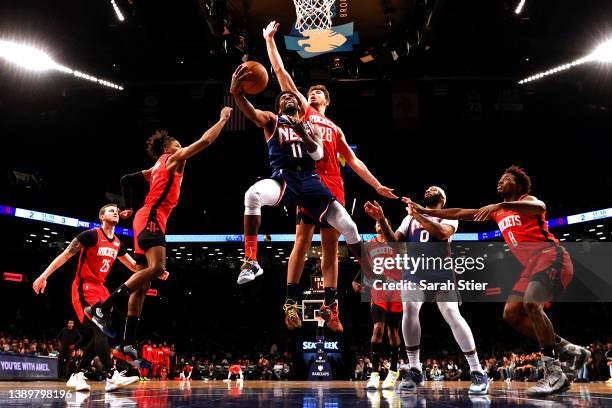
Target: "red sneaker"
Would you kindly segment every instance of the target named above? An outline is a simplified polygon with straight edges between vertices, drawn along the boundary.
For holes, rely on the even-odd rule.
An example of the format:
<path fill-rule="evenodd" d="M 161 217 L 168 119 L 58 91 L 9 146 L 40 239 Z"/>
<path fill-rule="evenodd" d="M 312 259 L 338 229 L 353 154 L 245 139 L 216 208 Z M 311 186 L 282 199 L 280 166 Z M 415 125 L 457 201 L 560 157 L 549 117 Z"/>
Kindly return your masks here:
<path fill-rule="evenodd" d="M 340 321 L 339 316 L 339 309 L 338 302 L 336 301 L 331 304 L 327 306 L 323 305 L 320 309 L 320 315 L 324 320 L 331 331 L 342 333 L 343 331 L 343 327 Z"/>

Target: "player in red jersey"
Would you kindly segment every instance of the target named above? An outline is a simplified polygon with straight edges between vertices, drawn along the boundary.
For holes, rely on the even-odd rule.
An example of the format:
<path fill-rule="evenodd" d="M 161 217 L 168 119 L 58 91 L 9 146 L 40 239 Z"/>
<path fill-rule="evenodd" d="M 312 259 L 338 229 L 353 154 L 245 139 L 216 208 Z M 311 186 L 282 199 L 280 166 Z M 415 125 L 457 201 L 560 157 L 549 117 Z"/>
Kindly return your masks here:
<path fill-rule="evenodd" d="M 135 180 L 149 180 L 150 188 L 143 207 L 136 213 L 133 224 L 136 261 L 145 267 L 131 277 L 104 301 L 85 309 L 85 313 L 89 315 L 103 330 L 107 330 L 110 319 L 110 311 L 113 305 L 129 296 L 127 314 L 122 345 L 118 346 L 114 351 L 114 355 L 129 362 L 137 360 L 138 354 L 134 343 L 146 293 L 150 286 L 151 280 L 164 274 L 166 257 L 165 236 L 167 219 L 178 202 L 181 184 L 187 159 L 202 151 L 214 142 L 229 119 L 232 109 L 225 106 L 221 111 L 219 121 L 203 134 L 200 139 L 185 148 L 165 131 L 158 131 L 147 140 L 147 152 L 157 162 L 152 168 L 122 177 L 121 182 L 126 209 L 120 213 L 124 219 L 132 215 L 132 187 Z"/>
<path fill-rule="evenodd" d="M 383 339 L 386 327 L 391 354 L 389 372 L 382 385 L 382 389 L 393 389 L 399 376 L 398 363 L 401 341 L 399 333 L 399 329 L 403 308 L 401 293 L 397 291 L 375 290 L 371 288 L 371 315 L 374 323 L 371 339 L 371 353 L 372 371 L 370 379 L 366 385 L 366 388 L 378 389 L 380 377 L 379 373 L 380 357 L 383 351 Z M 377 235 L 369 241 L 370 245 L 367 245 L 368 259 L 395 257 L 395 250 L 387 244 L 382 232 L 381 224 L 377 221 L 375 227 Z M 402 270 L 385 269 L 384 281 L 391 281 L 400 282 L 402 277 Z M 361 270 L 352 282 L 353 289 L 357 292 L 362 292 L 363 288 L 359 281 Z M 388 225 L 390 225 L 389 219 L 385 219 Z"/>
<path fill-rule="evenodd" d="M 546 206 L 542 201 L 529 194 L 531 189 L 531 180 L 524 170 L 516 166 L 510 166 L 504 173 L 498 182 L 497 191 L 504 202 L 488 205 L 479 209 L 426 209 L 405 198 L 412 211 L 441 218 L 483 222 L 491 219 L 497 223 L 508 246 L 524 268 L 505 305 L 504 318 L 513 328 L 532 339 L 537 340 L 542 350 L 545 376 L 526 392 L 531 396 L 548 395 L 561 392 L 569 387 L 569 382 L 561 367 L 560 360 L 571 360 L 574 369 L 581 368 L 589 355 L 587 351 L 568 342 L 555 334 L 553 326 L 544 310 L 544 305 L 560 295 L 567 287 L 573 276 L 573 266 L 569 255 L 554 235 L 549 232 L 545 216 Z"/>
<path fill-rule="evenodd" d="M 146 344 L 142 346 L 141 357 L 145 360 L 149 362 L 153 360 L 153 347 L 149 339 Z M 148 380 L 151 372 L 150 368 L 140 368 L 139 371 L 141 380 L 146 381 Z"/>
<path fill-rule="evenodd" d="M 163 366 L 166 370 L 166 373 L 170 373 L 170 366 L 171 350 L 168 346 L 166 342 L 163 342 L 161 349 L 163 353 Z"/>
<path fill-rule="evenodd" d="M 61 254 L 57 256 L 39 277 L 33 282 L 33 289 L 36 294 L 44 293 L 48 278 L 58 269 L 77 253 L 79 253 L 79 260 L 76 275 L 72 285 L 72 300 L 73 306 L 80 322 L 90 328 L 93 333 L 93 337 L 87 345 L 76 372 L 72 374 L 67 383 L 68 387 L 75 387 L 77 391 L 88 391 L 91 387 L 86 383 L 84 374 L 93 359 L 98 356 L 103 365 L 106 376 L 106 391 L 112 391 L 137 381 L 139 377 L 125 377 L 114 369 L 110 356 L 110 348 L 107 337 L 89 318 L 85 319 L 84 308 L 107 299 L 110 293 L 104 284 L 116 258 L 132 271 L 137 272 L 140 268 L 126 250 L 114 231 L 119 219 L 119 210 L 115 204 L 107 204 L 99 210 L 99 218 L 102 223 L 101 227 L 88 230 L 79 234 Z"/>
<path fill-rule="evenodd" d="M 354 153 L 348 144 L 342 130 L 324 115 L 330 103 L 330 96 L 325 86 L 317 85 L 310 87 L 306 98 L 300 93 L 291 77 L 285 69 L 274 40 L 279 24 L 272 20 L 263 31 L 269 58 L 282 90 L 292 92 L 298 96 L 304 113 L 303 119 L 318 127 L 322 135 L 324 154 L 323 158 L 316 163 L 317 172 L 323 182 L 342 205 L 345 205 L 344 181 L 341 176 L 337 154 L 341 154 L 356 173 L 382 196 L 396 199 L 392 189 L 383 186 L 367 167 Z M 288 264 L 286 301 L 284 307 L 286 316 L 285 323 L 289 329 L 301 327 L 297 303 L 298 285 L 304 266 L 305 256 L 310 247 L 316 225 L 320 226 L 322 253 L 321 267 L 324 280 L 325 296 L 324 305 L 321 309 L 321 315 L 331 330 L 341 332 L 343 329 L 339 319 L 337 296 L 338 263 L 337 259 L 339 232 L 325 223 L 320 223 L 302 207 L 298 209 L 295 241 Z"/>

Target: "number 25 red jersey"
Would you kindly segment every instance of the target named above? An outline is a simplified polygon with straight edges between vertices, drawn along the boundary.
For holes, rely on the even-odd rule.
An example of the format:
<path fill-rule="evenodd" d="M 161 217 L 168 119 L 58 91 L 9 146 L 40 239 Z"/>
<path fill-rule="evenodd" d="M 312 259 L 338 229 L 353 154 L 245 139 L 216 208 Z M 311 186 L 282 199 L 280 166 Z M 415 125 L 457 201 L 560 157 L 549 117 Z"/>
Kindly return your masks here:
<path fill-rule="evenodd" d="M 80 253 L 76 279 L 89 283 L 103 285 L 111 269 L 116 258 L 125 254 L 125 250 L 121 243 L 116 235 L 110 240 L 99 227 L 94 230 L 90 230 L 84 234 L 93 235 L 94 231 L 97 235 L 97 243 L 90 246 L 84 246 Z"/>

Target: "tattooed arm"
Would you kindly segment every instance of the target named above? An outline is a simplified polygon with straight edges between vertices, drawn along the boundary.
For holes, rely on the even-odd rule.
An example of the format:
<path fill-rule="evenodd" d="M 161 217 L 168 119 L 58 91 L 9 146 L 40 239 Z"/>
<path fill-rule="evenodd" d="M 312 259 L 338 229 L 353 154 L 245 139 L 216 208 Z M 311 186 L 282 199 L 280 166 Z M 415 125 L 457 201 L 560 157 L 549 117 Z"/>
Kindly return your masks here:
<path fill-rule="evenodd" d="M 73 256 L 77 253 L 84 247 L 78 238 L 74 238 L 67 248 L 59 255 L 53 260 L 45 270 L 34 282 L 32 286 L 36 294 L 44 293 L 46 285 L 47 278 L 63 265 Z"/>

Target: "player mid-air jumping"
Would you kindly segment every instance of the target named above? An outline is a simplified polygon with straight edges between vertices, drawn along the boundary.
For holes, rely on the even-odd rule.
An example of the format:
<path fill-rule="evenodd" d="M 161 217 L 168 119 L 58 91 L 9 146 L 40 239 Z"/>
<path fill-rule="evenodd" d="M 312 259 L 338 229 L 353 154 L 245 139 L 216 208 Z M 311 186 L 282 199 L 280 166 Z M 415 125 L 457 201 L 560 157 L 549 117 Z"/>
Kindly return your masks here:
<path fill-rule="evenodd" d="M 261 221 L 261 207 L 282 204 L 290 207 L 299 206 L 304 208 L 318 220 L 327 222 L 343 234 L 350 249 L 359 258 L 361 238 L 355 224 L 346 210 L 322 182 L 315 170 L 315 161 L 323 158 L 324 152 L 318 128 L 301 119 L 299 99 L 293 92 L 281 92 L 277 98 L 275 113 L 256 109 L 245 97 L 242 90 L 242 83 L 247 80 L 250 73 L 247 68 L 241 65 L 233 74 L 230 90 L 238 106 L 247 118 L 263 129 L 269 152 L 269 158 L 273 173 L 271 178 L 260 180 L 249 188 L 245 194 L 244 232 L 245 236 L 245 259 L 238 278 L 239 284 L 251 281 L 263 272 L 257 261 L 257 235 Z"/>
<path fill-rule="evenodd" d="M 497 223 L 507 245 L 524 268 L 519 278 L 506 302 L 503 315 L 505 320 L 515 329 L 530 338 L 538 341 L 543 355 L 544 377 L 526 392 L 531 396 L 540 396 L 558 393 L 568 388 L 570 383 L 562 370 L 560 360 L 571 360 L 570 366 L 577 371 L 591 355 L 587 350 L 572 344 L 555 334 L 554 328 L 544 310 L 544 305 L 563 293 L 573 277 L 573 266 L 568 252 L 560 245 L 559 241 L 548 229 L 548 224 L 545 217 L 546 205 L 531 194 L 531 179 L 523 169 L 512 165 L 503 174 L 498 183 L 497 192 L 504 202 L 488 205 L 479 209 L 452 209 L 424 208 L 408 199 L 406 200 L 413 213 L 449 219 L 472 221 L 483 221 L 492 220 Z"/>
<path fill-rule="evenodd" d="M 344 183 L 340 170 L 338 154 L 342 155 L 352 169 L 381 195 L 388 198 L 397 198 L 391 189 L 381 184 L 368 168 L 355 154 L 348 144 L 342 129 L 324 115 L 330 104 L 330 95 L 325 85 L 314 85 L 309 88 L 307 95 L 308 99 L 302 95 L 284 66 L 274 40 L 279 24 L 272 20 L 263 31 L 269 58 L 282 91 L 288 91 L 298 96 L 303 121 L 308 121 L 318 128 L 322 136 L 324 155 L 316 164 L 316 170 L 322 181 L 336 198 L 340 204 L 345 205 Z M 343 328 L 339 318 L 337 303 L 338 253 L 339 232 L 326 223 L 321 223 L 304 208 L 300 207 L 297 213 L 296 238 L 288 263 L 286 301 L 284 307 L 286 316 L 285 323 L 289 329 L 301 327 L 301 321 L 297 312 L 298 285 L 304 266 L 305 256 L 310 247 L 316 225 L 320 227 L 322 251 L 321 267 L 324 281 L 324 305 L 321 309 L 321 315 L 331 330 L 341 332 Z"/>
<path fill-rule="evenodd" d="M 150 186 L 144 205 L 136 214 L 133 223 L 136 262 L 147 267 L 136 273 L 116 290 L 105 300 L 85 309 L 85 313 L 104 331 L 109 331 L 110 312 L 113 305 L 128 298 L 128 308 L 122 345 L 114 349 L 114 355 L 129 362 L 137 361 L 138 353 L 134 343 L 145 297 L 151 281 L 164 273 L 166 258 L 166 223 L 179 198 L 181 185 L 187 160 L 212 144 L 219 135 L 230 117 L 232 109 L 225 106 L 221 111 L 219 120 L 195 142 L 183 148 L 179 142 L 164 131 L 158 131 L 147 140 L 147 152 L 156 162 L 152 168 L 124 176 L 121 182 L 126 208 L 120 215 L 125 218 L 132 215 L 132 186 L 136 181 L 145 180 L 149 182 Z"/>

